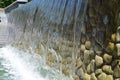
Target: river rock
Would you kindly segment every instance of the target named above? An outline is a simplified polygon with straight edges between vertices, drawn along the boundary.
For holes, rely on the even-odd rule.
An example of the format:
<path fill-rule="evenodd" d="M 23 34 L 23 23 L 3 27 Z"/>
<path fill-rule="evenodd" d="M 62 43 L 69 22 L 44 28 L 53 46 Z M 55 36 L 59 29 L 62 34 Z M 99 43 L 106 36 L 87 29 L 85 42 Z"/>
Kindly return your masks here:
<path fill-rule="evenodd" d="M 87 66 L 90 62 L 90 55 L 89 50 L 85 50 L 84 53 L 84 62 Z"/>
<path fill-rule="evenodd" d="M 105 53 L 103 57 L 105 62 L 109 64 L 109 62 L 110 64 L 112 60 L 112 56 L 107 54 L 106 54 Z"/>
<path fill-rule="evenodd" d="M 102 69 L 97 69 L 95 72 L 96 75 L 98 75 L 102 73 Z"/>
<path fill-rule="evenodd" d="M 92 73 L 91 75 L 91 79 L 89 80 L 97 80 L 96 75 L 95 77 L 95 73 Z"/>
<path fill-rule="evenodd" d="M 91 78 L 91 76 L 89 74 L 85 73 L 84 78 L 84 80 L 90 80 Z"/>
<path fill-rule="evenodd" d="M 113 72 L 111 68 L 112 67 L 108 65 L 104 65 L 102 68 L 103 71 L 108 74 L 113 74 Z"/>
<path fill-rule="evenodd" d="M 80 58 L 79 57 L 76 61 L 76 67 L 79 68 L 82 66 L 82 62 Z"/>
<path fill-rule="evenodd" d="M 106 80 L 113 80 L 113 75 L 107 75 L 106 78 Z"/>
<path fill-rule="evenodd" d="M 98 80 L 106 80 L 106 74 L 105 73 L 101 73 L 98 77 Z"/>
<path fill-rule="evenodd" d="M 85 45 L 82 44 L 80 48 L 83 53 L 85 50 Z"/>
<path fill-rule="evenodd" d="M 120 56 L 120 43 L 118 43 L 117 45 L 116 43 L 117 51 L 117 56 Z"/>
<path fill-rule="evenodd" d="M 117 65 L 114 70 L 114 77 L 119 78 L 120 78 L 120 66 L 118 65 Z"/>
<path fill-rule="evenodd" d="M 116 34 L 115 33 L 111 35 L 111 39 L 114 43 L 116 40 Z"/>
<path fill-rule="evenodd" d="M 94 72 L 95 68 L 95 60 L 90 61 L 92 62 L 87 66 L 87 72 L 90 73 Z"/>
<path fill-rule="evenodd" d="M 111 42 L 110 41 L 107 47 L 108 52 L 109 51 L 113 51 L 115 48 L 115 44 Z"/>
<path fill-rule="evenodd" d="M 120 41 L 120 26 L 118 26 L 116 34 L 116 40 L 117 42 Z"/>
<path fill-rule="evenodd" d="M 97 67 L 101 66 L 103 64 L 103 60 L 102 57 L 96 55 L 95 58 L 95 62 Z"/>
<path fill-rule="evenodd" d="M 86 41 L 85 44 L 86 49 L 90 49 L 91 47 L 91 42 L 90 41 Z"/>
<path fill-rule="evenodd" d="M 87 67 L 87 73 L 89 73 L 90 75 L 91 71 L 91 65 L 90 63 Z"/>

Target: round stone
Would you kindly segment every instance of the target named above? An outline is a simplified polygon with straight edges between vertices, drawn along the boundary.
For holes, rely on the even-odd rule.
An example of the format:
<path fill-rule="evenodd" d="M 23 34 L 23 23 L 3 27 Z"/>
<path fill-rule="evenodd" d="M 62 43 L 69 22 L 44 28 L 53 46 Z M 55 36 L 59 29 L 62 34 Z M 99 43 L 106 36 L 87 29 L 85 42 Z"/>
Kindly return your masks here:
<path fill-rule="evenodd" d="M 95 60 L 92 60 L 88 66 L 87 67 L 87 71 L 89 74 L 93 72 L 94 72 L 95 68 Z"/>
<path fill-rule="evenodd" d="M 83 53 L 85 50 L 85 45 L 82 44 L 80 48 Z"/>
<path fill-rule="evenodd" d="M 91 70 L 90 63 L 87 67 L 87 73 L 90 74 L 91 72 Z"/>
<path fill-rule="evenodd" d="M 95 56 L 95 51 L 94 53 L 93 49 L 90 49 L 89 53 L 90 51 L 90 56 L 92 60 Z"/>
<path fill-rule="evenodd" d="M 76 61 L 76 67 L 79 68 L 82 66 L 82 62 L 80 58 L 79 57 Z"/>
<path fill-rule="evenodd" d="M 108 65 L 104 65 L 102 69 L 105 73 L 109 74 L 113 74 L 113 72 L 111 68 L 112 67 Z"/>
<path fill-rule="evenodd" d="M 101 73 L 98 77 L 98 80 L 106 80 L 106 74 L 105 73 Z"/>
<path fill-rule="evenodd" d="M 106 80 L 113 80 L 113 75 L 107 75 L 106 78 Z"/>
<path fill-rule="evenodd" d="M 95 62 L 97 67 L 101 66 L 103 63 L 103 58 L 99 56 L 96 55 L 95 58 Z"/>
<path fill-rule="evenodd" d="M 118 26 L 116 34 L 116 41 L 120 41 L 120 36 L 119 38 L 120 34 L 120 26 Z"/>
<path fill-rule="evenodd" d="M 84 78 L 84 80 L 90 80 L 91 78 L 91 76 L 89 74 L 85 73 Z"/>
<path fill-rule="evenodd" d="M 90 49 L 91 47 L 91 42 L 90 41 L 86 41 L 85 44 L 86 49 Z"/>
<path fill-rule="evenodd" d="M 112 60 L 112 56 L 107 54 L 106 54 L 105 53 L 103 57 L 105 62 L 109 64 L 109 62 L 110 64 Z"/>
<path fill-rule="evenodd" d="M 116 43 L 117 51 L 117 56 L 120 56 L 120 43 L 118 43 L 117 45 Z"/>
<path fill-rule="evenodd" d="M 87 66 L 90 62 L 90 55 L 89 50 L 85 50 L 84 53 L 84 62 Z"/>
<path fill-rule="evenodd" d="M 95 73 L 92 73 L 91 76 L 91 80 L 97 80 L 96 75 L 95 77 Z"/>
<path fill-rule="evenodd" d="M 111 35 L 111 39 L 114 43 L 116 40 L 116 34 L 115 33 Z"/>
<path fill-rule="evenodd" d="M 95 72 L 96 75 L 98 75 L 102 73 L 102 69 L 97 69 Z"/>
<path fill-rule="evenodd" d="M 114 70 L 114 77 L 119 78 L 120 78 L 120 66 L 118 65 L 117 65 Z"/>
<path fill-rule="evenodd" d="M 107 47 L 107 50 L 112 51 L 115 49 L 115 44 L 111 42 L 110 41 Z"/>

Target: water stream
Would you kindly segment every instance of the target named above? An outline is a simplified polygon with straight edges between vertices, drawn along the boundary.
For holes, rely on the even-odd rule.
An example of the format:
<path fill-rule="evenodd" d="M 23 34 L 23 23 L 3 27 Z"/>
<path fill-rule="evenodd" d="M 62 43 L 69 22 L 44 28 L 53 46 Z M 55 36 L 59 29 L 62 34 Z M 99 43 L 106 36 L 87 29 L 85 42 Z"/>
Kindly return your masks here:
<path fill-rule="evenodd" d="M 45 65 L 43 65 L 42 60 L 43 60 L 42 57 L 36 54 L 33 54 L 25 53 L 22 51 L 18 50 L 18 49 L 11 46 L 7 46 L 0 49 L 0 80 L 72 80 L 72 77 L 71 79 L 69 78 L 63 78 L 60 73 L 59 71 L 54 68 L 50 68 L 49 66 Z"/>
<path fill-rule="evenodd" d="M 32 0 L 32 1 L 24 5 L 19 7 L 7 14 L 8 22 L 8 27 L 7 29 L 9 33 L 8 40 L 9 45 L 13 45 L 12 46 L 8 46 L 1 48 L 0 53 L 0 60 L 1 58 L 0 65 L 0 70 L 1 77 L 0 79 L 5 80 L 72 80 L 72 78 L 75 74 L 75 65 L 79 49 L 78 46 L 80 46 L 81 31 L 84 26 L 84 15 L 86 10 L 87 4 L 87 0 Z M 67 58 L 70 59 L 69 64 L 65 61 L 63 60 Z M 62 70 L 63 66 L 65 66 L 66 70 Z M 65 77 L 64 74 L 68 76 Z M 48 67 L 51 66 L 53 67 Z M 6 78 L 8 79 L 3 79 Z"/>

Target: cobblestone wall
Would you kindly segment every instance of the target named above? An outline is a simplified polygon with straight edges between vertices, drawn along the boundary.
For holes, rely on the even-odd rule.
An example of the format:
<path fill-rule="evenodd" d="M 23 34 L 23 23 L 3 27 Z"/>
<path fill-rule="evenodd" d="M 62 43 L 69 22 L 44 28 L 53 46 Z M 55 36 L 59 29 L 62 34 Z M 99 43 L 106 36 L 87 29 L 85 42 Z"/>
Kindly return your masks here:
<path fill-rule="evenodd" d="M 89 1 L 85 18 L 85 28 L 82 32 L 80 52 L 80 60 L 77 60 L 77 65 L 81 65 L 76 70 L 76 75 L 75 80 L 120 80 L 120 59 L 119 52 L 117 52 L 118 48 L 115 46 L 118 45 L 116 39 L 116 33 L 117 29 L 120 25 L 120 0 L 87 0 Z"/>
<path fill-rule="evenodd" d="M 102 43 L 106 44 L 106 42 L 108 42 L 110 38 L 110 36 L 111 34 L 116 32 L 117 28 L 120 24 L 120 1 L 118 0 L 87 0 L 89 1 L 87 9 L 86 18 L 85 16 L 85 20 L 86 26 L 85 24 L 86 29 L 86 33 L 88 37 L 86 38 L 91 39 L 95 36 L 98 40 L 99 41 Z"/>

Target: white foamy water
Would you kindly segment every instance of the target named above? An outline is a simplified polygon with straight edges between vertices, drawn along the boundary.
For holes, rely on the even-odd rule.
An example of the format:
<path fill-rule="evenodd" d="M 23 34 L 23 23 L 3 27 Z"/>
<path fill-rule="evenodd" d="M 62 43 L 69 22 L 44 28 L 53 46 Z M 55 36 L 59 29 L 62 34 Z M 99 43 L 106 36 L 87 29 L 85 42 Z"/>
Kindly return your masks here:
<path fill-rule="evenodd" d="M 19 53 L 23 54 L 20 52 L 15 51 L 15 49 L 14 48 L 10 48 L 10 45 L 9 47 L 1 48 L 0 53 L 0 57 L 1 57 L 5 60 L 2 65 L 6 68 L 7 71 L 8 69 L 8 73 L 12 75 L 13 75 L 14 80 L 48 80 L 43 78 L 37 73 L 39 72 L 35 72 L 34 69 L 33 65 L 30 64 L 23 59 L 25 58 L 22 58 L 22 54 L 20 57 L 20 54 L 17 53 Z M 29 58 L 26 56 L 25 54 L 26 58 Z"/>
<path fill-rule="evenodd" d="M 43 66 L 41 62 L 39 62 L 43 59 L 38 55 L 35 55 L 27 53 L 25 53 L 21 51 L 16 48 L 14 48 L 10 46 L 7 46 L 0 49 L 0 80 L 71 80 L 66 78 L 63 79 L 57 70 L 56 70 L 44 65 Z"/>

